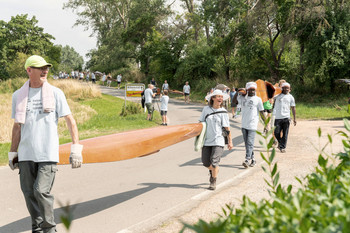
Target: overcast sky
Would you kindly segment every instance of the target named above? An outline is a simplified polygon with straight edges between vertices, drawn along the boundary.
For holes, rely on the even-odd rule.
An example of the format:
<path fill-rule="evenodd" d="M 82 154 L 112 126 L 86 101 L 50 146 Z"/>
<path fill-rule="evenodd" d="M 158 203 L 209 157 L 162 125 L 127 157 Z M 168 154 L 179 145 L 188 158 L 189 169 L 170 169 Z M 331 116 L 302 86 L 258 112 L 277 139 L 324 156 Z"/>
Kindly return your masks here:
<path fill-rule="evenodd" d="M 67 45 L 73 47 L 86 61 L 85 55 L 90 50 L 96 48 L 96 40 L 94 37 L 90 37 L 91 31 L 84 31 L 84 27 L 80 26 L 73 26 L 77 18 L 70 9 L 63 10 L 62 7 L 67 0 L 0 0 L 0 20 L 9 21 L 11 17 L 20 14 L 28 14 L 29 20 L 33 15 L 39 21 L 37 25 L 43 28 L 45 33 L 48 33 L 55 37 L 54 44 Z"/>
<path fill-rule="evenodd" d="M 89 50 L 96 48 L 96 40 L 94 37 L 90 37 L 92 31 L 84 31 L 84 26 L 77 26 L 73 27 L 78 17 L 69 9 L 63 10 L 62 7 L 68 0 L 0 0 L 0 20 L 10 21 L 11 17 L 20 14 L 28 14 L 29 20 L 33 15 L 39 21 L 37 25 L 43 28 L 45 33 L 48 33 L 55 37 L 54 44 L 67 45 L 72 47 L 86 60 L 85 54 L 89 52 Z M 173 5 L 176 9 L 180 8 L 180 1 L 176 0 Z M 175 0 L 167 0 L 167 2 L 172 2 Z"/>

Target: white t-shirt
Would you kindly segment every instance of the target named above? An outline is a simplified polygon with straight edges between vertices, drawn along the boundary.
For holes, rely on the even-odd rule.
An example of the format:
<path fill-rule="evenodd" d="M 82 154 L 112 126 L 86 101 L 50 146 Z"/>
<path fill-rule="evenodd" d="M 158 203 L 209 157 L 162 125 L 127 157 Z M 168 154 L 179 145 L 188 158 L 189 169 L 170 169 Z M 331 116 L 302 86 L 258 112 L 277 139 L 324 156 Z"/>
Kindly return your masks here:
<path fill-rule="evenodd" d="M 249 95 L 243 96 L 239 95 L 238 98 L 239 102 L 241 105 L 241 114 L 242 118 L 241 122 L 242 124 L 242 128 L 249 130 L 257 130 L 258 123 L 259 119 L 259 112 L 264 110 L 262 101 L 260 97 L 256 96 L 247 96 Z"/>
<path fill-rule="evenodd" d="M 168 108 L 169 96 L 163 95 L 160 100 L 161 104 L 160 109 L 162 111 L 168 111 Z"/>
<path fill-rule="evenodd" d="M 119 74 L 117 77 L 117 82 L 121 82 L 122 78 L 121 74 L 120 76 Z"/>
<path fill-rule="evenodd" d="M 153 93 L 152 89 L 148 88 L 147 88 L 144 93 L 145 101 L 145 103 L 152 103 L 153 97 Z"/>
<path fill-rule="evenodd" d="M 165 90 L 169 90 L 169 84 L 168 83 L 164 83 L 162 86 L 162 89 Z"/>
<path fill-rule="evenodd" d="M 41 88 L 30 88 L 29 91 L 28 100 L 26 110 L 26 117 L 25 124 L 21 124 L 21 137 L 18 149 L 18 153 L 19 161 L 49 162 L 59 162 L 59 139 L 57 130 L 58 118 L 71 114 L 67 101 L 64 94 L 60 89 L 53 87 L 55 102 L 55 111 L 48 113 L 44 113 L 43 110 L 41 94 Z M 12 97 L 12 118 L 15 119 L 16 103 L 17 97 L 19 92 L 17 90 Z"/>
<path fill-rule="evenodd" d="M 190 85 L 184 85 L 183 90 L 184 93 L 189 94 L 190 92 Z"/>
<path fill-rule="evenodd" d="M 202 111 L 199 121 L 203 122 L 206 121 L 207 125 L 207 127 L 205 139 L 204 146 L 224 146 L 225 144 L 224 138 L 222 135 L 222 127 L 230 127 L 228 114 L 226 113 L 221 113 L 215 114 L 208 116 L 206 120 L 205 119 L 206 116 L 211 113 L 219 111 L 227 111 L 223 108 L 215 109 L 209 106 L 205 106 Z"/>
<path fill-rule="evenodd" d="M 294 97 L 290 94 L 288 93 L 287 95 L 283 94 L 281 94 L 276 97 L 275 98 L 275 108 L 274 106 L 275 119 L 279 119 L 290 118 L 290 109 L 291 107 L 295 107 L 295 101 Z"/>
<path fill-rule="evenodd" d="M 91 79 L 93 80 L 97 79 L 95 77 L 95 74 L 93 73 L 91 73 Z"/>
<path fill-rule="evenodd" d="M 106 81 L 106 75 L 104 75 L 103 74 L 102 79 L 103 82 Z"/>

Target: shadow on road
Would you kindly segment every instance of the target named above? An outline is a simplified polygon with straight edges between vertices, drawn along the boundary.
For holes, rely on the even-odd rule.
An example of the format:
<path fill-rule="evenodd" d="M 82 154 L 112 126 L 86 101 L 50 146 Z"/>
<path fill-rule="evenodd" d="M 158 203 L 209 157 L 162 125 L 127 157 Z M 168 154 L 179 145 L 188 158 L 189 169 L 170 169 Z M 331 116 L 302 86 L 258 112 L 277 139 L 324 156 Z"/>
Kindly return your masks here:
<path fill-rule="evenodd" d="M 84 202 L 76 204 L 70 206 L 70 209 L 73 209 L 73 216 L 74 220 L 86 217 L 87 216 L 95 214 L 117 205 L 141 195 L 157 188 L 168 188 L 177 187 L 191 189 L 204 189 L 203 184 L 190 185 L 186 184 L 177 184 L 155 183 L 142 183 L 141 185 L 146 187 L 141 188 L 129 191 L 108 196 Z M 30 217 L 26 217 L 0 227 L 0 232 L 12 233 L 16 233 L 26 231 L 30 231 L 31 221 Z M 64 214 L 63 210 L 67 207 L 63 207 L 54 209 L 55 221 L 59 225 L 61 222 L 60 217 Z"/>

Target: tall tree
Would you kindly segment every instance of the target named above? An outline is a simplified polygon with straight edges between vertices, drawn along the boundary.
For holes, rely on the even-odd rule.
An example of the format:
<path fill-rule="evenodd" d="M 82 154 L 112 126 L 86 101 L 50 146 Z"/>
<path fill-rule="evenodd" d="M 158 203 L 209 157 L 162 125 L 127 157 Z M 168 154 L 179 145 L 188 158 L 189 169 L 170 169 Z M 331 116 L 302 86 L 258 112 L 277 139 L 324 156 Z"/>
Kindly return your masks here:
<path fill-rule="evenodd" d="M 293 28 L 292 16 L 293 8 L 295 3 L 294 0 L 265 0 L 261 1 L 257 1 L 251 2 L 251 6 L 249 12 L 251 30 L 253 30 L 255 35 L 252 42 L 263 44 L 267 44 L 267 48 L 256 54 L 268 68 L 273 81 L 278 81 L 282 76 L 280 72 L 281 68 L 282 56 L 288 43 L 292 39 L 290 30 Z"/>
<path fill-rule="evenodd" d="M 76 52 L 74 48 L 67 45 L 63 47 L 61 46 L 60 45 L 61 51 L 61 60 L 59 68 L 60 71 L 64 71 L 69 72 L 72 70 L 81 70 L 83 66 L 84 62 L 84 60 L 82 56 L 77 52 Z"/>
<path fill-rule="evenodd" d="M 304 41 L 305 49 L 305 62 L 308 75 L 319 87 L 325 88 L 325 92 L 329 90 L 334 91 L 335 87 L 335 80 L 341 78 L 348 77 L 350 74 L 349 60 L 350 60 L 350 9 L 350 3 L 347 1 L 328 0 L 326 1 L 320 1 L 319 6 L 324 14 L 320 18 L 312 20 L 314 26 L 310 32 L 309 40 Z"/>
<path fill-rule="evenodd" d="M 31 55 L 35 53 L 44 56 L 48 56 L 50 51 L 51 51 L 54 44 L 50 41 L 54 39 L 54 37 L 48 33 L 44 33 L 44 29 L 37 25 L 38 21 L 35 16 L 29 19 L 27 14 L 19 15 L 13 16 L 9 22 L 0 21 L 0 64 L 1 62 L 0 71 L 0 78 L 8 78 L 9 74 L 7 71 L 7 66 L 16 59 L 19 53 L 24 54 Z M 51 60 L 55 61 L 54 56 Z"/>
<path fill-rule="evenodd" d="M 231 69 L 230 65 L 232 57 L 235 53 L 236 47 L 240 40 L 241 36 L 240 29 L 241 25 L 244 21 L 247 9 L 246 0 L 205 0 L 202 5 L 201 10 L 201 14 L 204 23 L 205 21 L 205 26 L 211 28 L 211 37 L 207 32 L 207 38 L 208 44 L 212 47 L 212 51 L 213 55 L 219 56 L 223 59 L 218 59 L 223 61 L 223 68 L 226 80 L 229 81 L 231 77 Z"/>
<path fill-rule="evenodd" d="M 98 47 L 97 51 L 93 51 L 90 55 L 95 57 L 92 59 L 102 61 L 105 71 L 117 68 L 124 64 L 128 63 L 130 59 L 134 59 L 134 62 L 140 62 L 142 70 L 147 76 L 149 69 L 150 56 L 143 49 L 147 38 L 147 34 L 152 32 L 152 28 L 158 26 L 168 14 L 168 10 L 165 6 L 165 0 L 118 0 L 114 1 L 106 0 L 70 0 L 64 6 L 64 8 L 69 8 L 74 10 L 80 17 L 76 23 L 84 25 L 92 29 L 97 36 L 98 42 Z M 90 65 L 94 64 L 89 62 Z"/>

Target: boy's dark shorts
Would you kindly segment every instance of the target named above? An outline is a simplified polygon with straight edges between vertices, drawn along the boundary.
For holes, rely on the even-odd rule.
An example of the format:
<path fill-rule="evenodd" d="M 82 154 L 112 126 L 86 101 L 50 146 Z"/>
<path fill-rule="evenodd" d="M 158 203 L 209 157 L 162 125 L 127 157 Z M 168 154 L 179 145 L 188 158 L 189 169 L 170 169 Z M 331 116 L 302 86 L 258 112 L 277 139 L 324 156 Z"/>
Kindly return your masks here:
<path fill-rule="evenodd" d="M 272 113 L 273 109 L 264 109 L 264 112 L 271 113 Z"/>
<path fill-rule="evenodd" d="M 208 167 L 211 165 L 214 167 L 216 167 L 218 166 L 222 155 L 224 150 L 224 147 L 220 146 L 203 146 L 202 151 L 202 160 L 203 166 Z"/>
<path fill-rule="evenodd" d="M 167 111 L 165 111 L 161 110 L 161 111 L 160 113 L 162 117 L 163 115 L 166 116 L 167 115 Z"/>

